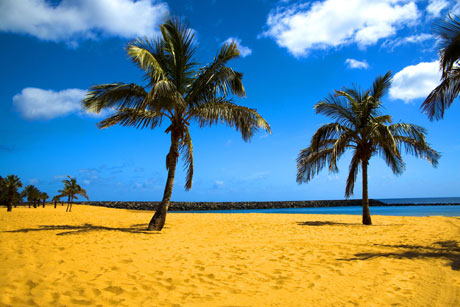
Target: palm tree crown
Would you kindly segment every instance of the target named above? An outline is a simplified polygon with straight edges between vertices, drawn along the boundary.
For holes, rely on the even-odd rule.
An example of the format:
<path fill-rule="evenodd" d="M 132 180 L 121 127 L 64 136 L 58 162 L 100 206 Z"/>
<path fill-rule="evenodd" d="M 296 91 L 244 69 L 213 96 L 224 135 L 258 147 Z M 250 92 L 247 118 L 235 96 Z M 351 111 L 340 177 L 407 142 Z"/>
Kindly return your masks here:
<path fill-rule="evenodd" d="M 7 201 L 7 211 L 12 211 L 13 202 L 18 199 L 18 189 L 22 187 L 22 183 L 17 175 L 9 175 L 5 178 L 1 178 L 0 176 L 2 182 L 1 183 L 3 190 L 4 188 L 5 197 Z"/>
<path fill-rule="evenodd" d="M 169 122 L 165 132 L 171 134 L 171 146 L 166 158 L 166 167 L 168 171 L 168 178 L 163 199 L 163 210 L 167 210 L 172 189 L 176 164 L 180 153 L 183 158 L 187 172 L 185 186 L 186 191 L 191 189 L 193 173 L 193 146 L 189 128 L 190 122 L 196 122 L 200 127 L 211 126 L 220 122 L 237 129 L 245 141 L 250 140 L 254 133 L 260 128 L 270 131 L 268 123 L 253 109 L 237 105 L 228 97 L 232 95 L 245 96 L 245 90 L 242 83 L 242 74 L 227 66 L 228 61 L 238 57 L 240 53 L 235 43 L 224 44 L 211 63 L 203 67 L 199 67 L 194 58 L 196 47 L 194 31 L 186 26 L 178 19 L 170 19 L 160 27 L 162 37 L 156 40 L 138 39 L 127 44 L 126 50 L 132 61 L 144 72 L 145 86 L 135 84 L 115 83 L 92 86 L 83 103 L 84 107 L 98 113 L 104 108 L 112 108 L 116 113 L 97 124 L 101 129 L 118 124 L 124 126 L 153 129 L 160 126 L 164 121 Z"/>
<path fill-rule="evenodd" d="M 431 120 L 443 118 L 445 110 L 449 107 L 460 92 L 460 67 L 459 63 L 460 59 L 460 17 L 453 15 L 449 15 L 447 20 L 439 21 L 435 26 L 435 31 L 441 39 L 440 48 L 439 52 L 440 56 L 440 69 L 442 72 L 441 83 L 431 92 L 422 105 L 422 110 Z"/>
<path fill-rule="evenodd" d="M 363 207 L 368 206 L 367 193 L 367 168 L 368 162 L 373 155 L 378 154 L 383 157 L 385 161 L 395 174 L 401 174 L 406 166 L 401 156 L 401 150 L 427 160 L 436 167 L 440 155 L 428 145 L 425 139 L 426 129 L 416 125 L 402 123 L 392 124 L 391 116 L 381 114 L 382 103 L 381 99 L 387 91 L 391 84 L 391 73 L 389 72 L 383 76 L 378 76 L 369 90 L 362 92 L 354 88 L 346 88 L 336 92 L 314 106 L 316 113 L 332 117 L 336 122 L 322 125 L 311 138 L 310 146 L 300 151 L 297 161 L 297 183 L 309 182 L 327 164 L 330 172 L 338 172 L 337 161 L 348 148 L 353 151 L 345 193 L 345 197 L 353 195 L 354 186 L 360 167 L 363 173 Z M 371 223 L 370 218 L 363 217 L 363 222 Z"/>
<path fill-rule="evenodd" d="M 62 181 L 64 184 L 64 188 L 63 190 L 59 190 L 60 194 L 60 195 L 56 196 L 59 198 L 63 196 L 68 196 L 69 200 L 78 199 L 77 195 L 81 195 L 87 199 L 89 199 L 87 195 L 86 190 L 82 188 L 79 184 L 77 184 L 76 178 L 73 178 L 69 176 L 66 176 L 69 178 Z"/>
<path fill-rule="evenodd" d="M 21 193 L 21 197 L 26 197 L 28 202 L 32 202 L 34 203 L 34 207 L 36 207 L 36 203 L 38 199 L 39 201 L 40 195 L 40 191 L 36 187 L 32 185 L 27 185 Z M 30 203 L 29 206 L 30 208 Z"/>

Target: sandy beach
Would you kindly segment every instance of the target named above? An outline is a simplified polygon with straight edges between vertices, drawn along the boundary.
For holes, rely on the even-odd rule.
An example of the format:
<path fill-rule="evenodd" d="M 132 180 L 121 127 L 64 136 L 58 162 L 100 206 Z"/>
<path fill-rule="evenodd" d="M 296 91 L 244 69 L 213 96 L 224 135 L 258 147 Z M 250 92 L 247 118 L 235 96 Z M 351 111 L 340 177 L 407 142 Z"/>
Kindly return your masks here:
<path fill-rule="evenodd" d="M 374 226 L 362 226 L 360 216 L 329 215 L 252 214 L 208 214 L 174 213 L 168 215 L 166 227 L 161 233 L 143 231 L 153 212 L 83 206 L 74 206 L 72 213 L 65 213 L 65 207 L 30 208 L 14 208 L 12 213 L 0 211 L 0 306 L 7 306 L 208 306 L 458 306 L 460 302 L 460 219 L 449 217 L 403 217 L 373 216 Z"/>

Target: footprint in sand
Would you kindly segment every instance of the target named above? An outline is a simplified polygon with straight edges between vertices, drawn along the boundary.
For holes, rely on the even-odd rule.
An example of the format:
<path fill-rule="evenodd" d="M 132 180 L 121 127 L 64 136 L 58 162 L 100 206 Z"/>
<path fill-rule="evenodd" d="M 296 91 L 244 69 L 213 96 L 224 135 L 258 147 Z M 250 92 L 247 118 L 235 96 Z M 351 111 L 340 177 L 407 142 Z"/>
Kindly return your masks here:
<path fill-rule="evenodd" d="M 121 287 L 115 286 L 110 286 L 105 288 L 104 289 L 104 290 L 115 294 L 118 295 L 122 294 L 124 291 Z"/>

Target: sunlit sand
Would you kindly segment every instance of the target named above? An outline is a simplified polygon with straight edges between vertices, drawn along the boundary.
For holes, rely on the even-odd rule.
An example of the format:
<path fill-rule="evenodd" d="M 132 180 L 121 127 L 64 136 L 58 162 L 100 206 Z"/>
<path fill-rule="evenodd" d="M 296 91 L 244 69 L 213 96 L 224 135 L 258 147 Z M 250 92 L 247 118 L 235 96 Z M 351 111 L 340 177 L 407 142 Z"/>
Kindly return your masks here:
<path fill-rule="evenodd" d="M 123 210 L 74 205 L 72 213 L 65 213 L 65 207 L 47 208 L 14 208 L 11 214 L 2 209 L 0 216 L 0 306 L 75 306 L 79 305 L 156 306 L 182 305 L 187 306 L 386 306 L 399 304 L 403 306 L 460 306 L 460 219 L 449 217 L 399 217 L 373 216 L 374 226 L 361 226 L 361 216 L 329 215 L 252 214 L 207 214 L 173 213 L 168 215 L 166 227 L 161 233 L 143 231 L 153 212 Z"/>

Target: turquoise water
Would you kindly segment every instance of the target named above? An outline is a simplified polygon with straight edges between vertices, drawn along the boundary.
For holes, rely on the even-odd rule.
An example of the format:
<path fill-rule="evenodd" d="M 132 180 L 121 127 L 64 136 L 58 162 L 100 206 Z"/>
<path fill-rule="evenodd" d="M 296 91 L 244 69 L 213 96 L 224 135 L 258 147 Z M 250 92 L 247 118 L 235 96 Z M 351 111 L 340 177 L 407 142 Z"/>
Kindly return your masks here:
<path fill-rule="evenodd" d="M 403 198 L 381 199 L 377 199 L 387 204 L 406 204 L 410 203 L 417 204 L 433 204 L 435 203 L 440 204 L 455 203 L 459 203 L 460 205 L 460 197 L 441 197 L 437 198 Z"/>
<path fill-rule="evenodd" d="M 404 216 L 460 216 L 460 206 L 450 206 L 446 205 L 432 206 L 426 205 L 424 206 L 396 206 L 374 207 L 370 208 L 371 215 Z M 358 215 L 362 215 L 362 208 L 358 206 L 338 207 L 316 208 L 296 208 L 274 209 L 259 209 L 237 210 L 222 210 L 200 211 L 188 211 L 182 213 L 273 213 L 296 214 L 335 214 Z"/>

